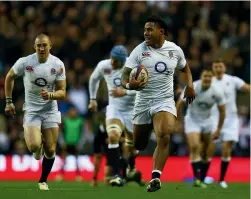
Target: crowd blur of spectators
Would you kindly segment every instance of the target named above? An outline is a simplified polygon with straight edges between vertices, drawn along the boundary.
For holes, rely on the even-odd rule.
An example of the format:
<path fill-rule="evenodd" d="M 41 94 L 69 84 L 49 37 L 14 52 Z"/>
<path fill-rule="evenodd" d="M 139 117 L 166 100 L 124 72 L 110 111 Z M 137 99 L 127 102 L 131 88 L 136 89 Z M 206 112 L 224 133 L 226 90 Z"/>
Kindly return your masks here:
<path fill-rule="evenodd" d="M 231 2 L 193 1 L 188 2 L 174 1 L 149 1 L 143 2 L 137 1 L 133 2 L 127 1 L 100 2 L 96 1 L 88 2 L 52 2 L 48 1 L 40 2 L 23 2 L 15 1 L 11 2 L 1 1 L 0 6 L 0 136 L 0 153 L 22 153 L 27 152 L 23 139 L 22 116 L 23 118 L 22 108 L 24 97 L 24 90 L 21 77 L 16 80 L 13 96 L 17 112 L 15 118 L 7 118 L 4 113 L 5 104 L 4 89 L 4 80 L 6 73 L 19 57 L 34 53 L 33 43 L 36 36 L 40 33 L 46 33 L 50 36 L 53 46 L 51 53 L 60 58 L 65 64 L 67 75 L 67 100 L 58 103 L 63 116 L 67 115 L 69 108 L 74 106 L 80 116 L 85 118 L 83 132 L 81 139 L 80 146 L 82 153 L 92 153 L 91 146 L 93 136 L 92 129 L 92 116 L 88 111 L 88 80 L 94 68 L 100 60 L 109 57 L 109 53 L 113 45 L 122 44 L 126 46 L 129 53 L 143 40 L 143 31 L 144 23 L 148 16 L 156 13 L 162 16 L 169 26 L 168 40 L 175 42 L 183 49 L 192 71 L 194 80 L 198 79 L 202 68 L 211 64 L 212 60 L 220 57 L 226 60 L 228 73 L 237 76 L 250 83 L 250 25 L 250 1 Z M 249 118 L 250 108 L 242 97 L 240 112 L 240 141 L 235 147 L 234 155 L 249 155 L 250 143 L 250 123 Z M 182 132 L 172 137 L 171 154 L 175 155 L 187 155 L 187 150 L 185 144 L 184 134 Z M 106 106 L 107 101 L 105 85 L 103 81 L 99 94 L 99 103 L 100 109 Z M 151 154 L 154 144 L 154 137 L 145 154 Z M 60 142 L 64 143 L 62 138 Z"/>

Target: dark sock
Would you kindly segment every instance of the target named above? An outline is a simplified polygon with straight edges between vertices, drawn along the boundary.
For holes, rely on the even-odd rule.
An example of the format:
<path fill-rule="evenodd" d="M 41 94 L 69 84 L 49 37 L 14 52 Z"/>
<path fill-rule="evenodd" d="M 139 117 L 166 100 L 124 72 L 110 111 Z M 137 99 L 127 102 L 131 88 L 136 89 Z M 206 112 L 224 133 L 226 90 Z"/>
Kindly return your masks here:
<path fill-rule="evenodd" d="M 47 182 L 47 179 L 50 172 L 52 168 L 55 158 L 55 157 L 51 159 L 48 159 L 44 156 L 42 163 L 42 172 L 39 182 Z"/>
<path fill-rule="evenodd" d="M 200 164 L 202 162 L 199 161 L 197 162 L 191 162 L 191 163 L 193 170 L 194 178 L 197 179 L 201 179 L 199 178 Z"/>
<path fill-rule="evenodd" d="M 112 168 L 112 171 L 113 175 L 120 175 L 120 151 L 119 147 L 115 148 L 109 148 L 108 151 L 107 156 L 108 162 L 108 166 L 109 164 Z"/>
<path fill-rule="evenodd" d="M 134 169 L 135 167 L 135 160 L 137 155 L 130 155 L 128 159 L 128 164 L 130 169 Z"/>
<path fill-rule="evenodd" d="M 128 164 L 125 158 L 123 157 L 121 157 L 120 160 L 120 168 L 122 172 L 121 171 L 122 174 L 122 178 L 126 178 L 126 171 Z"/>
<path fill-rule="evenodd" d="M 160 178 L 161 175 L 162 174 L 156 171 L 153 171 L 152 174 L 152 179 L 159 178 Z"/>
<path fill-rule="evenodd" d="M 201 170 L 200 174 L 200 178 L 203 183 L 204 181 L 204 180 L 207 174 L 211 161 L 206 161 L 208 162 L 201 162 L 201 164 L 200 169 L 201 167 L 200 172 Z"/>
<path fill-rule="evenodd" d="M 222 160 L 221 163 L 221 170 L 220 177 L 220 181 L 224 181 L 225 176 L 229 163 L 229 161 Z"/>

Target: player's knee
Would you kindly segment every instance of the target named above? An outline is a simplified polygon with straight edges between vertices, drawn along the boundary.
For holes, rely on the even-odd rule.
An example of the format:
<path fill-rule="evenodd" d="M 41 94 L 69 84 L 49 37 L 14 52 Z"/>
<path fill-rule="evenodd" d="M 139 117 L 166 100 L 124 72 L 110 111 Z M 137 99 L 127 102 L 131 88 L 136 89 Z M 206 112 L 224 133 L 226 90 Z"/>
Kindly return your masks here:
<path fill-rule="evenodd" d="M 134 146 L 134 144 L 133 140 L 125 139 L 125 145 L 130 148 L 133 148 Z"/>
<path fill-rule="evenodd" d="M 108 135 L 109 141 L 111 143 L 119 143 L 120 135 L 117 131 L 110 131 Z"/>
<path fill-rule="evenodd" d="M 26 146 L 28 147 L 28 148 L 31 153 L 35 153 L 36 152 L 40 149 L 41 145 L 37 143 L 32 143 Z"/>
<path fill-rule="evenodd" d="M 119 125 L 115 124 L 111 124 L 113 125 L 108 125 L 106 129 L 108 134 L 110 144 L 111 143 L 119 143 L 119 141 L 122 131 Z"/>
<path fill-rule="evenodd" d="M 157 145 L 161 147 L 167 147 L 169 145 L 170 141 L 170 134 L 166 134 L 168 133 L 164 134 L 160 135 L 162 136 L 158 136 L 156 137 Z"/>
<path fill-rule="evenodd" d="M 54 158 L 55 156 L 56 150 L 55 152 L 55 147 L 50 147 L 46 149 L 45 150 L 45 157 L 48 159 Z"/>
<path fill-rule="evenodd" d="M 225 150 L 226 151 L 222 151 L 222 158 L 225 158 L 226 159 L 231 157 L 231 151 Z"/>
<path fill-rule="evenodd" d="M 199 154 L 200 147 L 199 143 L 195 143 L 191 145 L 190 148 L 190 152 L 193 153 L 197 153 L 198 152 Z"/>

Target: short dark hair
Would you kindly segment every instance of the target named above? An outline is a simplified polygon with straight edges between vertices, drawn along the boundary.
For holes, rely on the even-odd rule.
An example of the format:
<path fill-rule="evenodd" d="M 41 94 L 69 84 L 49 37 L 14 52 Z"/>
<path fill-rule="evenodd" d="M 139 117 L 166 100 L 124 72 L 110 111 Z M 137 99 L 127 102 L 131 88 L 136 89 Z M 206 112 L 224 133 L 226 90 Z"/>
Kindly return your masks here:
<path fill-rule="evenodd" d="M 164 30 L 164 34 L 167 35 L 168 26 L 167 25 L 163 18 L 159 17 L 161 16 L 155 15 L 153 15 L 149 17 L 148 18 L 146 22 L 146 23 L 148 22 L 152 22 L 157 23 L 160 27 L 161 28 L 165 29 Z"/>
<path fill-rule="evenodd" d="M 222 58 L 219 58 L 215 59 L 212 63 L 212 64 L 217 63 L 221 63 L 225 64 L 225 62 Z"/>
<path fill-rule="evenodd" d="M 202 68 L 201 73 L 205 72 L 204 71 L 213 73 L 212 67 L 208 66 L 206 66 Z"/>

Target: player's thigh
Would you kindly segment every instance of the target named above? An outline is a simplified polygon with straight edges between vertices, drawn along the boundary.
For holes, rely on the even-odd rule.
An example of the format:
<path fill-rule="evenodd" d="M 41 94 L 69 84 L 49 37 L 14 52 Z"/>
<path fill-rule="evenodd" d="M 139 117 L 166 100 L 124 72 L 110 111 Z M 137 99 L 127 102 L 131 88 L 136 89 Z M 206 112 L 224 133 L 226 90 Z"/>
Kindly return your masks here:
<path fill-rule="evenodd" d="M 45 152 L 51 153 L 55 153 L 57 142 L 59 134 L 59 128 L 55 126 L 51 125 L 50 126 L 52 127 L 47 128 L 43 128 L 42 131 L 43 141 L 44 147 L 43 145 Z"/>
<path fill-rule="evenodd" d="M 188 146 L 191 152 L 191 150 L 199 150 L 201 145 L 200 144 L 201 140 L 201 136 L 200 132 L 189 132 L 191 133 L 187 133 L 186 136 Z"/>
<path fill-rule="evenodd" d="M 203 146 L 204 150 L 208 148 L 209 148 L 210 144 L 211 146 L 212 140 L 212 134 L 214 130 L 214 127 L 213 122 L 211 118 L 207 119 L 202 122 L 202 128 L 201 139 Z"/>
<path fill-rule="evenodd" d="M 160 111 L 160 112 L 155 113 L 153 117 L 153 125 L 156 136 L 157 139 L 163 137 L 169 136 L 174 132 L 176 120 L 176 117 L 172 114 L 168 112 L 164 111 Z"/>
<path fill-rule="evenodd" d="M 128 140 L 133 141 L 133 125 L 132 112 L 125 114 L 123 114 L 124 127 L 124 131 L 125 139 Z"/>
<path fill-rule="evenodd" d="M 29 150 L 35 151 L 36 149 L 40 148 L 40 147 L 42 143 L 42 139 L 41 128 L 37 126 L 32 126 L 24 125 L 24 136 L 26 144 Z"/>
<path fill-rule="evenodd" d="M 31 112 L 27 112 L 27 110 L 24 114 L 24 125 L 23 123 L 24 131 L 24 136 L 27 146 L 30 150 L 32 147 L 33 149 L 41 146 L 42 141 L 41 138 L 41 129 L 42 119 L 38 113 Z"/>
<path fill-rule="evenodd" d="M 134 145 L 136 149 L 140 150 L 144 150 L 147 145 L 151 134 L 153 129 L 153 125 L 151 124 L 143 124 L 137 125 L 139 124 L 134 124 L 133 129 L 134 129 L 133 132 L 134 132 L 133 135 Z"/>

